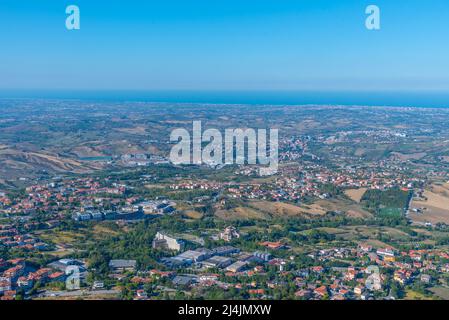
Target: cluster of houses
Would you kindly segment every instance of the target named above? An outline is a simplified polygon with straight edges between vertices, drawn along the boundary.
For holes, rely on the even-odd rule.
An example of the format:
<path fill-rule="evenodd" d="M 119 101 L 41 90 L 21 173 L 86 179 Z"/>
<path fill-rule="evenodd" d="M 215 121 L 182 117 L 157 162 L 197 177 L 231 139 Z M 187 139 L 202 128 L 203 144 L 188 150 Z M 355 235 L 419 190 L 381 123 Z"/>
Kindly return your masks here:
<path fill-rule="evenodd" d="M 74 220 L 79 222 L 86 221 L 119 220 L 138 220 L 150 218 L 154 215 L 167 215 L 172 214 L 176 211 L 175 208 L 176 203 L 165 200 L 159 201 L 148 201 L 142 202 L 132 205 L 128 205 L 117 210 L 98 210 L 85 208 L 81 211 L 75 213 L 72 217 Z"/>
<path fill-rule="evenodd" d="M 0 208 L 2 208 L 11 204 L 11 200 L 10 199 L 6 194 L 7 193 L 1 192 L 0 193 Z"/>
<path fill-rule="evenodd" d="M 441 274 L 449 273 L 449 263 L 441 263 L 449 259 L 448 253 L 442 250 L 432 249 L 412 250 L 401 252 L 390 247 L 374 249 L 371 245 L 362 244 L 357 248 L 332 248 L 311 253 L 308 255 L 322 265 L 332 261 L 336 261 L 356 259 L 354 265 L 349 267 L 338 267 L 326 268 L 319 266 L 312 268 L 312 272 L 327 276 L 326 297 L 341 299 L 341 295 L 332 291 L 332 286 L 346 291 L 343 298 L 358 299 L 374 299 L 375 292 L 382 292 L 385 299 L 394 298 L 383 291 L 387 285 L 386 270 L 390 270 L 393 275 L 389 281 L 393 281 L 402 286 L 418 281 L 425 285 L 430 285 L 435 280 L 430 274 L 437 272 Z M 298 296 L 310 298 L 316 296 L 317 292 L 301 289 Z M 304 284 L 307 283 L 307 276 L 303 275 Z"/>
<path fill-rule="evenodd" d="M 396 187 L 411 189 L 415 185 L 421 184 L 423 180 L 398 173 L 395 168 L 386 169 L 383 165 L 383 170 L 378 170 L 379 167 L 367 168 L 366 167 L 357 169 L 354 166 L 350 167 L 341 168 L 341 170 L 329 169 L 322 165 L 314 163 L 296 163 L 286 166 L 281 166 L 275 180 L 267 184 L 266 182 L 260 183 L 255 182 L 234 184 L 230 186 L 223 186 L 231 198 L 254 199 L 266 199 L 280 201 L 300 202 L 307 197 L 312 197 L 324 199 L 330 196 L 322 191 L 322 186 L 330 184 L 336 187 L 347 188 L 367 188 L 384 190 Z M 249 166 L 241 169 L 238 173 L 247 173 L 249 176 L 255 172 Z"/>
<path fill-rule="evenodd" d="M 0 227 L 0 244 L 8 248 L 13 248 L 22 249 L 30 251 L 32 250 L 39 251 L 43 251 L 50 250 L 51 246 L 32 235 L 27 233 L 19 232 L 18 229 L 11 225 L 5 225 L 1 224 Z"/>
<path fill-rule="evenodd" d="M 148 283 L 157 283 L 158 279 L 167 279 L 174 289 L 187 290 L 217 286 L 225 290 L 232 288 L 243 290 L 253 297 L 260 299 L 270 299 L 273 291 L 287 286 L 291 287 L 291 278 L 296 289 L 294 296 L 298 299 L 328 299 L 337 300 L 356 299 L 367 300 L 380 298 L 395 299 L 390 293 L 385 291 L 390 286 L 387 281 L 393 281 L 402 286 L 417 281 L 429 286 L 435 281 L 431 272 L 449 273 L 449 256 L 446 251 L 438 249 L 411 250 L 402 252 L 390 247 L 375 248 L 368 244 L 362 243 L 357 247 L 341 247 L 321 249 L 307 254 L 315 262 L 314 266 L 299 269 L 292 267 L 295 260 L 294 255 L 284 259 L 273 256 L 281 249 L 285 254 L 290 248 L 283 243 L 266 241 L 258 243 L 259 247 L 264 249 L 252 252 L 244 251 L 232 245 L 219 246 L 214 248 L 199 247 L 195 249 L 186 250 L 186 241 L 165 232 L 158 232 L 153 241 L 153 248 L 171 252 L 175 255 L 166 256 L 159 261 L 165 270 L 140 271 L 136 260 L 125 260 L 117 259 L 109 261 L 110 277 L 116 279 L 123 279 L 123 273 L 134 273 L 130 281 L 139 285 L 135 293 L 135 299 L 140 300 L 150 299 L 143 286 Z M 37 283 L 41 284 L 65 281 L 67 267 L 77 265 L 84 274 L 87 270 L 83 261 L 72 259 L 59 259 L 37 270 L 27 265 L 23 259 L 5 261 L 0 259 L 0 296 L 4 299 L 13 299 L 19 290 L 27 292 Z M 233 227 L 227 227 L 221 233 L 224 239 L 234 239 L 240 236 L 237 229 Z M 353 261 L 350 266 L 338 267 L 331 264 L 337 261 Z M 263 278 L 270 267 L 276 271 L 277 277 Z M 97 280 L 93 286 L 93 290 L 103 288 L 105 284 Z M 187 273 L 179 273 L 180 270 L 191 270 Z M 262 281 L 255 279 L 268 279 Z M 163 290 L 174 290 L 167 288 Z"/>
<path fill-rule="evenodd" d="M 285 268 L 293 261 L 294 257 L 286 260 L 273 257 L 270 253 L 261 251 L 249 253 L 232 246 L 227 246 L 208 249 L 203 247 L 192 250 L 183 251 L 175 256 L 162 258 L 160 262 L 170 271 L 163 271 L 151 270 L 151 276 L 168 277 L 175 288 L 186 290 L 193 288 L 206 288 L 212 286 L 217 286 L 226 290 L 230 288 L 244 289 L 252 296 L 260 298 L 271 298 L 268 294 L 269 290 L 279 288 L 288 284 L 283 276 L 294 275 L 294 284 L 297 289 L 295 297 L 299 299 L 327 299 L 338 300 L 355 299 L 368 300 L 378 298 L 377 292 L 386 299 L 395 299 L 388 293 L 383 292 L 387 286 L 387 279 L 384 268 L 397 267 L 392 280 L 404 285 L 413 279 L 429 285 L 434 280 L 422 270 L 412 270 L 402 263 L 396 264 L 396 257 L 406 255 L 417 261 L 424 255 L 436 254 L 443 257 L 445 252 L 413 251 L 400 253 L 391 248 L 380 248 L 376 250 L 366 245 L 362 245 L 357 248 L 340 248 L 321 250 L 308 255 L 317 260 L 318 265 L 301 269 Z M 368 260 L 367 265 L 363 265 L 344 267 L 325 267 L 327 261 L 338 259 L 347 259 L 352 257 L 367 256 L 374 259 Z M 276 280 L 242 282 L 237 279 L 241 277 L 250 278 L 256 275 L 265 275 L 268 266 L 275 266 L 279 275 Z M 110 267 L 115 271 L 135 271 L 135 260 L 110 261 Z M 133 282 L 141 284 L 153 281 L 141 276 L 135 276 Z M 136 299 L 143 299 L 148 298 L 142 290 L 136 293 Z M 177 270 L 193 270 L 189 274 L 178 274 Z M 222 275 L 235 280 L 231 281 L 223 281 Z M 261 245 L 269 246 L 273 243 L 261 243 Z M 162 239 L 160 234 L 156 240 Z"/>
<path fill-rule="evenodd" d="M 329 196 L 322 189 L 322 184 L 331 184 L 337 187 L 348 188 L 367 188 L 384 190 L 395 187 L 411 188 L 415 185 L 421 185 L 424 179 L 416 177 L 411 177 L 405 173 L 403 165 L 391 163 L 386 160 L 381 160 L 388 162 L 370 165 L 345 165 L 337 170 L 320 163 L 310 162 L 291 163 L 280 167 L 274 181 L 269 183 L 265 182 L 238 183 L 206 181 L 185 181 L 168 186 L 174 190 L 191 190 L 196 189 L 217 191 L 224 190 L 232 198 L 257 199 L 266 199 L 298 202 L 307 197 L 325 198 Z M 260 166 L 240 166 L 234 173 L 238 175 L 246 175 L 250 176 L 260 174 Z M 304 146 L 302 140 L 287 140 L 296 147 Z"/>
<path fill-rule="evenodd" d="M 86 268 L 83 261 L 71 259 L 63 259 L 50 263 L 46 267 L 37 269 L 27 263 L 25 259 L 20 259 L 6 260 L 0 259 L 0 299 L 5 300 L 13 300 L 19 291 L 25 293 L 29 292 L 38 282 L 40 286 L 54 282 L 64 282 L 66 279 L 66 269 L 70 266 L 76 265 L 80 270 L 81 272 L 85 272 Z"/>
<path fill-rule="evenodd" d="M 98 178 L 90 178 L 64 179 L 59 177 L 55 177 L 53 182 L 42 184 L 38 184 L 30 186 L 25 189 L 26 196 L 21 196 L 16 199 L 12 199 L 3 203 L 0 207 L 0 213 L 11 215 L 16 214 L 24 215 L 36 213 L 39 210 L 45 210 L 49 212 L 55 211 L 62 209 L 76 209 L 76 206 L 83 207 L 95 205 L 100 206 L 106 205 L 113 206 L 118 205 L 122 200 L 116 196 L 124 196 L 126 190 L 126 186 L 115 183 L 105 183 L 106 180 L 101 180 Z"/>
<path fill-rule="evenodd" d="M 0 213 L 11 215 L 20 214 L 20 216 L 31 215 L 39 210 L 45 210 L 49 213 L 58 212 L 62 209 L 65 209 L 76 212 L 72 215 L 73 220 L 80 221 L 122 220 L 133 220 L 149 218 L 149 215 L 165 215 L 175 213 L 176 202 L 165 200 L 139 201 L 139 197 L 126 197 L 125 193 L 127 186 L 115 183 L 107 183 L 108 178 L 101 181 L 96 178 L 89 178 L 67 179 L 57 178 L 55 182 L 48 183 L 41 185 L 34 185 L 26 188 L 26 197 L 19 198 L 14 205 L 4 194 L 0 199 Z M 61 218 L 55 213 L 55 220 Z"/>
<path fill-rule="evenodd" d="M 186 181 L 179 183 L 170 185 L 169 188 L 175 190 L 193 190 L 197 189 L 204 190 L 219 190 L 223 188 L 225 186 L 230 185 L 230 183 L 223 183 L 207 181 L 203 181 Z"/>

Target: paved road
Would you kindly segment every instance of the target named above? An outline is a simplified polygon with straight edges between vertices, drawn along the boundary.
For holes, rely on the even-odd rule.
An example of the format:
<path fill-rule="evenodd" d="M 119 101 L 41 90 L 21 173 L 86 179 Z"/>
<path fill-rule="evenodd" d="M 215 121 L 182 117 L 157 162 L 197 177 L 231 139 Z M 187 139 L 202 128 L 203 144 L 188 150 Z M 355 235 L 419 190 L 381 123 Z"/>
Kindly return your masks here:
<path fill-rule="evenodd" d="M 39 297 L 70 297 L 85 296 L 116 295 L 120 294 L 120 290 L 97 290 L 93 291 L 83 290 L 77 290 L 75 291 L 46 291 L 40 294 L 39 293 Z"/>

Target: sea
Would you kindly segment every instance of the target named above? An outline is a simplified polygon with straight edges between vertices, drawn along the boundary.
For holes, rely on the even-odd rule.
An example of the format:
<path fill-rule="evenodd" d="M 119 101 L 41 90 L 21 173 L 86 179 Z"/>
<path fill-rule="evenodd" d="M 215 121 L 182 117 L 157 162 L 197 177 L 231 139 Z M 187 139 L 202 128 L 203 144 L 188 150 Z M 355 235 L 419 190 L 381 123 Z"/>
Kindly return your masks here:
<path fill-rule="evenodd" d="M 216 91 L 172 90 L 147 91 L 113 90 L 104 91 L 88 90 L 11 90 L 7 91 L 3 90 L 0 94 L 0 99 L 70 99 L 90 101 L 141 102 L 194 103 L 217 104 L 277 105 L 340 105 L 420 107 L 437 108 L 449 108 L 449 92 L 435 91 L 320 91 Z"/>

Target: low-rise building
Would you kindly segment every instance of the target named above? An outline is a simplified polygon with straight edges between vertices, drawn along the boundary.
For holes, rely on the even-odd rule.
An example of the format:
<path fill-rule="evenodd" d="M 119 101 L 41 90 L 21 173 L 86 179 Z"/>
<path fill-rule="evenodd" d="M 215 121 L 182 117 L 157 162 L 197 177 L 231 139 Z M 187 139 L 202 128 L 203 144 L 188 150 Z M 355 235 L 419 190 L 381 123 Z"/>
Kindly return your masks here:
<path fill-rule="evenodd" d="M 232 264 L 227 267 L 226 268 L 227 271 L 234 272 L 234 273 L 243 271 L 247 266 L 248 263 L 245 261 L 238 261 Z"/>
<path fill-rule="evenodd" d="M 214 256 L 201 263 L 207 267 L 220 268 L 224 268 L 228 266 L 232 263 L 232 259 L 227 257 L 218 256 Z"/>
<path fill-rule="evenodd" d="M 135 271 L 136 267 L 136 260 L 111 260 L 109 263 L 109 267 L 115 272 Z"/>

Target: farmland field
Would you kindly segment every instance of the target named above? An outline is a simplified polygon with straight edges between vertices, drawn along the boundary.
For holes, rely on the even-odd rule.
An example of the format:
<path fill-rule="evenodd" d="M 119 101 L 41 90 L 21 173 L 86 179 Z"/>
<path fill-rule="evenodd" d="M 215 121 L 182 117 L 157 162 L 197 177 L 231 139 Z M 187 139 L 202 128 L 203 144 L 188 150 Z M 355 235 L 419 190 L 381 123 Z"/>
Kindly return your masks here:
<path fill-rule="evenodd" d="M 354 201 L 359 203 L 367 189 L 368 188 L 361 188 L 359 189 L 349 189 L 345 191 L 345 193 L 348 197 Z"/>
<path fill-rule="evenodd" d="M 441 185 L 433 185 L 429 190 L 425 190 L 423 194 L 425 199 L 421 200 L 413 200 L 410 207 L 422 210 L 422 214 L 413 213 L 409 214 L 412 221 L 420 223 L 429 222 L 434 224 L 440 222 L 449 223 L 449 190 L 447 184 Z"/>

